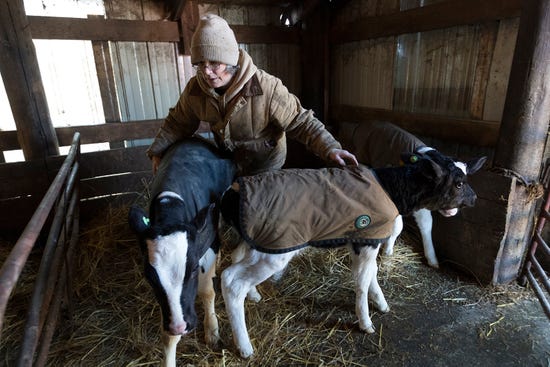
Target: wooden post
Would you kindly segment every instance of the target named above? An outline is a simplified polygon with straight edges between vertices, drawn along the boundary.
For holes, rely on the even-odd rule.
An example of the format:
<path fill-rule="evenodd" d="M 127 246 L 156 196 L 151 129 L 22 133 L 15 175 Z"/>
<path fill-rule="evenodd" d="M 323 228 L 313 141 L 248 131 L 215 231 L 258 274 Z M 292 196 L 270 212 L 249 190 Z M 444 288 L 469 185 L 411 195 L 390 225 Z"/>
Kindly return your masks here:
<path fill-rule="evenodd" d="M 27 160 L 40 159 L 46 156 L 59 155 L 59 148 L 55 130 L 52 124 L 39 69 L 38 63 L 29 25 L 24 8 L 23 0 L 0 0 L 0 72 L 2 76 L 16 125 L 19 143 Z"/>
<path fill-rule="evenodd" d="M 507 169 L 514 174 L 523 177 L 528 183 L 537 181 L 539 178 L 550 116 L 550 0 L 530 0 L 524 2 L 521 16 L 517 42 L 512 65 L 504 110 L 494 160 L 494 167 Z M 523 260 L 534 219 L 533 214 L 535 203 L 530 196 L 528 187 L 518 179 L 512 185 L 508 210 L 507 228 L 496 260 L 493 283 L 506 283 L 516 278 Z"/>

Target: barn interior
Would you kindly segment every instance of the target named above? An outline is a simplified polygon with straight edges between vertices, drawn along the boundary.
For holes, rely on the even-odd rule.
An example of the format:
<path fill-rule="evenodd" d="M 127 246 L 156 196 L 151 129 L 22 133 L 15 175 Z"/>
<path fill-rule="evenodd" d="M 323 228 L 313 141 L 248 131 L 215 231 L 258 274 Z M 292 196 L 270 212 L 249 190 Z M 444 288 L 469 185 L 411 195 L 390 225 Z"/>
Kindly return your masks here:
<path fill-rule="evenodd" d="M 483 170 L 469 179 L 478 197 L 475 207 L 463 209 L 452 219 L 434 215 L 433 234 L 441 269 L 430 268 L 424 259 L 416 228 L 408 225 L 392 257 L 380 258 L 380 282 L 392 309 L 388 314 L 373 313 L 376 334 L 360 333 L 353 315 L 353 287 L 345 251 L 313 252 L 296 260 L 280 282 L 265 282 L 260 289 L 264 300 L 257 304 L 247 303 L 248 326 L 258 353 L 244 362 L 234 349 L 221 295 L 216 298 L 223 343 L 215 349 L 206 345 L 201 326 L 178 345 L 178 366 L 342 365 L 427 366 L 479 365 L 497 366 L 550 365 L 548 232 L 544 225 L 548 217 L 548 125 L 550 121 L 550 0 L 487 0 L 481 3 L 473 0 L 216 0 L 200 1 L 178 0 L 17 0 L 0 2 L 0 72 L 3 80 L 0 90 L 0 262 L 0 359 L 4 365 L 97 366 L 137 366 L 157 364 L 161 357 L 158 306 L 142 275 L 141 253 L 125 219 L 130 205 L 147 206 L 152 164 L 144 152 L 194 72 L 190 59 L 190 39 L 202 14 L 215 13 L 229 21 L 239 43 L 259 67 L 278 77 L 347 147 L 358 125 L 380 120 L 395 123 L 444 153 L 463 160 L 484 155 L 489 158 Z M 317 158 L 290 142 L 287 166 L 306 167 L 318 164 Z M 207 124 L 197 132 L 209 138 Z M 226 253 L 219 266 L 228 262 Z"/>

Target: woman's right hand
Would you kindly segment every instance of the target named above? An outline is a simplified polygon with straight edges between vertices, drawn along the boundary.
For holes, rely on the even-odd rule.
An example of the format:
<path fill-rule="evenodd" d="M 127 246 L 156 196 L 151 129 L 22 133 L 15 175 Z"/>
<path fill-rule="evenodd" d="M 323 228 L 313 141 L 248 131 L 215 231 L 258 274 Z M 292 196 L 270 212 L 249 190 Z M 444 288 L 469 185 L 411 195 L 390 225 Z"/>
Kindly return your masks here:
<path fill-rule="evenodd" d="M 153 156 L 151 157 L 152 165 L 153 174 L 156 174 L 161 160 L 162 159 L 158 156 Z"/>

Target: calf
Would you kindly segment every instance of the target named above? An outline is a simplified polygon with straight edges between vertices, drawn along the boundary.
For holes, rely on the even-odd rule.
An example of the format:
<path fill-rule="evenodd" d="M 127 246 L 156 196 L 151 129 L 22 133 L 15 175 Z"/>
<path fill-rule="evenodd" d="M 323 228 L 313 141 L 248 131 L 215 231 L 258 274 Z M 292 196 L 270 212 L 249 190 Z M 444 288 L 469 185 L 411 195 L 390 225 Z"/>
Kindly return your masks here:
<path fill-rule="evenodd" d="M 132 207 L 129 213 L 129 225 L 138 236 L 144 257 L 144 273 L 154 292 L 156 298 L 161 307 L 162 339 L 164 350 L 163 366 L 175 366 L 176 354 L 176 346 L 180 338 L 196 326 L 197 318 L 194 305 L 197 292 L 203 303 L 205 335 L 206 343 L 215 344 L 219 341 L 218 324 L 214 308 L 214 292 L 212 279 L 215 275 L 215 262 L 219 248 L 219 242 L 217 236 L 217 216 L 213 204 L 234 179 L 235 167 L 231 161 L 222 157 L 211 144 L 198 138 L 189 138 L 173 145 L 163 157 L 151 188 L 150 217 L 140 208 Z"/>
<path fill-rule="evenodd" d="M 377 266 L 376 259 L 381 242 L 393 235 L 393 222 L 398 215 L 407 215 L 420 208 L 432 210 L 443 210 L 474 205 L 476 195 L 466 181 L 467 175 L 476 171 L 486 158 L 481 158 L 467 164 L 455 162 L 434 150 L 407 156 L 406 160 L 414 163 L 401 167 L 370 170 L 364 166 L 313 170 L 282 170 L 249 177 L 241 177 L 223 195 L 221 205 L 223 220 L 236 228 L 244 240 L 235 251 L 234 263 L 221 273 L 222 291 L 235 342 L 243 358 L 254 354 L 245 323 L 244 300 L 247 294 L 254 299 L 260 299 L 254 287 L 281 270 L 304 246 L 331 247 L 347 245 L 351 252 L 353 278 L 356 282 L 356 311 L 360 328 L 369 333 L 374 333 L 374 327 L 369 316 L 368 297 L 381 312 L 387 312 L 389 308 L 377 280 Z"/>
<path fill-rule="evenodd" d="M 399 165 L 405 163 L 401 161 L 401 153 L 416 151 L 420 149 L 427 151 L 433 149 L 428 147 L 418 138 L 404 130 L 388 122 L 378 121 L 372 121 L 360 124 L 354 129 L 349 150 L 354 153 L 358 161 L 373 168 L 379 168 Z M 420 208 L 412 213 L 419 228 L 423 244 L 424 254 L 429 265 L 438 269 L 439 265 L 435 252 L 432 237 L 432 229 L 433 221 L 431 211 L 425 208 Z M 396 238 L 403 228 L 402 219 L 400 215 L 395 222 L 395 236 L 391 236 L 386 242 L 384 253 L 391 256 Z M 439 210 L 440 214 L 447 217 L 455 215 L 458 210 Z"/>

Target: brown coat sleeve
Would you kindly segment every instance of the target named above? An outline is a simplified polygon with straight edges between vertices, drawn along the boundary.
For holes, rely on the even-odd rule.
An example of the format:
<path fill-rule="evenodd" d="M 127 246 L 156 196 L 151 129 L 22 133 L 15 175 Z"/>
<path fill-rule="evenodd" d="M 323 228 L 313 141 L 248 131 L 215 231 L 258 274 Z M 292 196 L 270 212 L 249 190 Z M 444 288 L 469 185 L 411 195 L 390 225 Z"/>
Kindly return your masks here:
<path fill-rule="evenodd" d="M 157 156 L 161 156 L 168 147 L 176 141 L 186 137 L 192 136 L 198 128 L 200 120 L 194 113 L 189 103 L 189 94 L 191 89 L 196 81 L 193 78 L 186 86 L 178 101 L 174 107 L 169 109 L 169 112 L 158 132 L 153 142 L 147 150 L 148 157 Z"/>
<path fill-rule="evenodd" d="M 335 148 L 341 149 L 340 144 L 325 127 L 323 123 L 316 118 L 312 110 L 307 110 L 302 107 L 297 97 L 289 92 L 279 79 L 277 81 L 274 88 L 272 100 L 270 106 L 270 112 L 274 121 L 286 132 L 289 138 L 297 140 L 306 146 L 310 150 L 323 159 L 327 160 L 329 151 Z"/>

